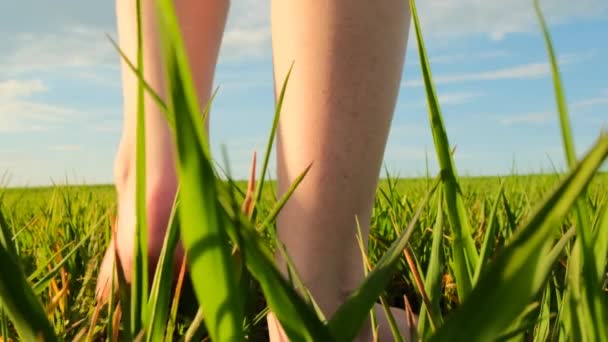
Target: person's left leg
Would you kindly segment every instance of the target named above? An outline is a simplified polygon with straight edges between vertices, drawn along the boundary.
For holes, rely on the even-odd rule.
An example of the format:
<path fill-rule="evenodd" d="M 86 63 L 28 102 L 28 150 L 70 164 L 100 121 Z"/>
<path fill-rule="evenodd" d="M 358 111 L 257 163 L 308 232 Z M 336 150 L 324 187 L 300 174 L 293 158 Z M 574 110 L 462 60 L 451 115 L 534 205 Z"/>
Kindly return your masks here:
<path fill-rule="evenodd" d="M 115 179 L 118 203 L 118 208 L 116 240 L 111 241 L 101 265 L 97 281 L 97 298 L 103 300 L 107 298 L 114 260 L 114 246 L 116 246 L 121 263 L 128 281 L 132 274 L 135 233 L 135 163 L 137 104 L 137 77 L 123 61 L 122 66 L 122 78 L 124 109 L 123 131 L 115 163 Z M 146 205 L 148 229 L 148 255 L 151 266 L 149 271 L 153 273 L 162 246 L 177 186 L 173 141 L 169 127 L 159 108 L 149 95 L 145 95 L 146 142 Z M 229 0 L 179 0 L 174 3 L 187 51 L 200 105 L 204 106 L 210 97 L 215 68 L 228 10 Z M 163 97 L 164 91 L 163 72 L 156 18 L 156 5 L 154 0 L 142 0 L 142 20 L 144 63 L 144 77 L 154 90 Z M 121 48 L 133 63 L 137 62 L 137 35 L 136 0 L 116 0 L 116 6 L 119 41 Z M 178 248 L 176 264 L 178 270 L 183 256 L 183 248 Z"/>

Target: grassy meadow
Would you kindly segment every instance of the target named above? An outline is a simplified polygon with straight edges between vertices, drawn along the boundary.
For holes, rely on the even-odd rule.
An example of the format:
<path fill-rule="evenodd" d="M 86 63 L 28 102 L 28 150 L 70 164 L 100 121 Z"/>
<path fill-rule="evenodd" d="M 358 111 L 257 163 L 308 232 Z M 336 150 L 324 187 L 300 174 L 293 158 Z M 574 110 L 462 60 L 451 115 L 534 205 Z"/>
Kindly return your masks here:
<path fill-rule="evenodd" d="M 383 304 L 396 342 L 405 340 L 395 326 L 395 320 L 413 320 L 413 315 L 393 318 L 387 306 L 399 306 L 419 316 L 419 324 L 409 331 L 413 341 L 608 341 L 608 174 L 598 173 L 608 156 L 608 134 L 599 131 L 596 143 L 577 159 L 558 67 L 538 2 L 534 2 L 552 66 L 554 90 L 567 170 L 550 174 L 468 178 L 458 176 L 453 147 L 448 138 L 435 88 L 414 0 L 410 1 L 418 48 L 439 172 L 421 179 L 399 179 L 386 172 L 378 189 L 371 221 L 369 246 L 361 246 L 361 265 L 368 273 L 361 284 L 331 318 L 324 316 L 303 284 L 282 243 L 276 240 L 275 218 L 306 174 L 306 169 L 286 193 L 277 199 L 266 172 L 284 96 L 290 82 L 288 73 L 276 102 L 276 112 L 259 173 L 248 182 L 231 182 L 228 171 L 218 168 L 223 156 L 211 156 L 201 118 L 207 116 L 209 108 L 198 105 L 175 14 L 172 0 L 157 0 L 167 91 L 166 103 L 143 80 L 141 42 L 137 61 L 127 61 L 139 78 L 136 168 L 136 234 L 133 281 L 127 285 L 121 265 L 115 265 L 116 286 L 108 303 L 95 303 L 95 276 L 109 240 L 115 211 L 115 190 L 110 186 L 66 186 L 0 190 L 0 340 L 6 340 L 213 341 L 266 340 L 265 314 L 271 309 L 292 341 L 352 341 L 366 321 L 377 332 L 376 315 L 369 310 L 377 303 Z M 149 280 L 146 243 L 145 186 L 144 92 L 148 92 L 159 104 L 174 134 L 180 185 L 156 272 Z M 189 278 L 182 267 L 176 284 L 173 280 L 173 253 L 180 240 L 186 249 Z M 283 277 L 274 264 L 273 251 L 281 254 L 288 264 L 289 278 Z"/>
<path fill-rule="evenodd" d="M 5 189 L 2 193 L 2 209 L 9 228 L 15 237 L 14 245 L 18 253 L 24 272 L 38 289 L 38 295 L 56 334 L 62 340 L 71 340 L 88 335 L 91 318 L 95 312 L 95 277 L 109 239 L 110 221 L 115 214 L 116 202 L 114 186 L 63 186 Z M 529 217 L 534 207 L 562 178 L 559 174 L 545 175 L 516 175 L 501 177 L 469 177 L 460 179 L 471 224 L 474 228 L 473 237 L 477 248 L 481 249 L 490 225 L 494 231 L 494 240 L 490 258 L 501 249 L 519 225 Z M 394 218 L 399 215 L 405 222 L 410 221 L 418 204 L 432 185 L 433 179 L 413 179 L 385 178 L 380 182 L 371 224 L 369 254 L 372 264 L 376 263 L 395 239 Z M 427 206 L 420 217 L 410 240 L 408 248 L 421 274 L 429 267 L 433 241 L 433 229 L 437 221 L 437 207 Z M 423 301 L 417 289 L 414 277 L 410 271 L 405 257 L 401 257 L 395 273 L 386 288 L 386 296 L 391 305 L 404 307 L 403 295 L 407 296 L 413 311 L 418 315 Z M 441 282 L 437 292 L 441 314 L 447 314 L 458 306 L 459 300 L 449 262 L 445 258 L 440 265 Z M 265 309 L 265 302 L 258 284 L 252 281 L 247 292 L 252 301 L 247 334 L 254 340 L 264 340 L 266 335 L 266 322 L 255 317 Z M 563 295 L 568 254 L 564 253 L 552 267 L 550 288 L 553 295 Z M 589 188 L 588 201 L 596 205 L 608 202 L 608 174 L 601 174 L 595 177 Z M 195 315 L 190 307 L 179 314 L 175 338 L 183 337 Z M 107 310 L 103 310 L 95 325 L 98 338 L 105 337 L 108 323 Z M 573 225 L 574 217 L 570 215 L 554 231 L 552 238 L 557 239 Z M 268 190 L 260 204 L 261 211 L 268 212 L 277 199 Z M 450 256 L 451 240 L 449 232 L 444 232 L 441 249 L 444 255 Z M 554 299 L 548 306 L 553 323 L 560 308 L 558 300 Z M 519 340 L 532 331 L 535 326 L 527 326 L 516 334 Z M 246 192 L 246 182 L 237 182 L 240 189 Z M 8 336 L 16 337 L 14 330 L 9 326 Z M 608 297 L 608 284 L 604 284 L 604 294 Z M 540 297 L 530 305 L 539 305 Z M 493 213 L 496 201 L 499 208 Z M 497 197 L 502 184 L 502 195 Z M 192 299 L 193 294 L 184 294 Z"/>

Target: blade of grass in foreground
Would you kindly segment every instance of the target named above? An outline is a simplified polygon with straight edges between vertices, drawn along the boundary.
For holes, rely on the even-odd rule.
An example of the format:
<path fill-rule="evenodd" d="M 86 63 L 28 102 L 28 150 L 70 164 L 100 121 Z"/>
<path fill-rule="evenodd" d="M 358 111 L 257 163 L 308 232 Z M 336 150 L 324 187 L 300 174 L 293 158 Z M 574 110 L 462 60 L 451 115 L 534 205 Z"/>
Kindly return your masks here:
<path fill-rule="evenodd" d="M 437 199 L 437 213 L 433 230 L 433 236 L 430 259 L 425 281 L 425 289 L 431 303 L 429 308 L 423 304 L 420 313 L 420 318 L 418 328 L 418 333 L 423 339 L 427 339 L 438 327 L 442 325 L 442 321 L 440 305 L 441 294 L 442 268 L 444 264 L 443 247 L 443 227 L 444 223 L 443 210 L 443 200 L 442 191 L 439 189 Z"/>
<path fill-rule="evenodd" d="M 411 10 L 416 32 L 420 61 L 427 97 L 430 121 L 437 155 L 442 173 L 445 194 L 446 207 L 453 234 L 452 250 L 454 261 L 454 267 L 459 299 L 463 301 L 471 291 L 474 272 L 478 262 L 478 254 L 471 235 L 472 230 L 464 204 L 456 170 L 451 152 L 450 147 L 437 96 L 433 84 L 431 72 L 423 39 L 420 25 L 414 0 L 410 0 Z"/>
<path fill-rule="evenodd" d="M 134 337 L 146 326 L 147 314 L 148 280 L 147 240 L 146 197 L 146 147 L 144 94 L 143 75 L 144 75 L 143 54 L 142 13 L 141 0 L 136 0 L 137 32 L 137 59 L 138 71 L 137 104 L 136 143 L 136 170 L 135 213 L 136 217 L 134 250 L 131 289 L 131 323 L 132 333 Z"/>
<path fill-rule="evenodd" d="M 538 322 L 535 328 L 534 337 L 534 342 L 542 342 L 547 341 L 549 336 L 550 322 L 550 315 L 551 293 L 551 284 L 549 283 L 545 288 L 544 295 L 543 293 L 541 308 L 539 312 L 539 317 Z"/>
<path fill-rule="evenodd" d="M 242 212 L 234 209 L 228 196 L 223 194 L 230 191 L 220 187 L 222 194 L 220 200 L 230 221 L 238 223 L 234 225 L 227 225 L 227 231 L 232 241 L 238 244 L 242 254 L 244 264 L 253 277 L 259 282 L 269 307 L 278 319 L 289 338 L 294 341 L 332 341 L 329 331 L 325 325 L 320 321 L 315 312 L 290 285 L 275 266 L 273 255 L 266 241 L 260 237 L 256 230 L 251 226 L 251 222 L 243 216 Z"/>
<path fill-rule="evenodd" d="M 492 206 L 488 220 L 488 226 L 484 238 L 480 252 L 480 258 L 474 275 L 473 284 L 476 284 L 479 277 L 488 263 L 492 252 L 494 251 L 494 241 L 496 237 L 496 230 L 498 227 L 496 220 L 496 216 L 499 202 L 502 195 L 504 191 L 504 182 L 502 182 L 497 195 Z"/>
<path fill-rule="evenodd" d="M 467 300 L 449 318 L 443 327 L 433 336 L 432 341 L 456 340 L 461 341 L 479 341 L 492 340 L 503 333 L 545 285 L 554 260 L 548 260 L 552 232 L 563 220 L 580 194 L 585 188 L 608 155 L 608 136 L 602 136 L 583 160 L 572 170 L 568 176 L 543 202 L 533 213 L 527 223 L 515 232 L 511 240 L 480 278 L 478 283 Z M 559 254 L 554 253 L 556 260 Z"/>
<path fill-rule="evenodd" d="M 35 341 L 41 338 L 45 341 L 55 341 L 57 340 L 52 327 L 47 319 L 44 309 L 27 281 L 16 256 L 11 248 L 4 245 L 12 243 L 9 233 L 9 228 L 4 225 L 5 221 L 2 211 L 0 211 L 0 255 L 0 268 L 5 276 L 0 277 L 0 306 L 10 318 L 22 340 L 27 341 Z"/>
<path fill-rule="evenodd" d="M 407 228 L 403 230 L 400 236 L 396 239 L 356 291 L 349 297 L 345 303 L 341 305 L 329 322 L 329 327 L 334 338 L 339 341 L 349 341 L 354 339 L 357 333 L 364 322 L 370 310 L 392 276 L 399 259 L 402 254 L 422 212 L 425 208 L 431 195 L 435 191 L 439 184 L 441 178 L 438 178 L 435 183 L 430 192 L 425 195 Z"/>
<path fill-rule="evenodd" d="M 18 256 L 12 237 L 12 233 L 2 211 L 2 206 L 0 206 L 0 246 L 2 247 L 11 255 Z"/>
<path fill-rule="evenodd" d="M 169 113 L 169 111 L 166 105 L 160 96 L 152 87 L 149 83 L 147 83 L 138 69 L 130 60 L 124 52 L 115 41 L 108 34 L 107 37 L 114 48 L 120 56 L 122 60 L 129 68 L 133 73 L 137 75 L 138 81 L 143 83 L 144 89 L 147 93 L 153 100 L 160 110 L 164 117 L 167 121 L 169 128 L 174 132 L 175 128 L 175 124 L 172 117 Z"/>
<path fill-rule="evenodd" d="M 393 315 L 384 294 L 381 294 L 379 297 L 384 313 L 395 342 L 403 342 L 404 340 Z M 365 278 L 372 269 L 364 244 L 361 228 L 358 218 L 356 216 L 357 232 L 356 238 L 362 258 Z M 370 316 L 373 340 L 378 342 L 378 326 L 376 320 L 375 309 L 375 305 L 373 305 L 370 310 Z"/>
<path fill-rule="evenodd" d="M 564 310 L 573 312 L 580 311 L 571 319 L 577 319 L 590 340 L 608 340 L 608 333 L 596 323 L 608 320 L 608 309 L 600 302 L 603 268 L 595 269 L 596 264 L 593 245 L 597 239 L 604 238 L 591 230 L 590 215 L 585 199 L 580 199 L 576 204 L 577 233 L 579 237 L 572 248 L 578 249 L 569 260 L 568 271 L 569 286 L 566 295 L 571 295 L 578 299 L 569 302 Z M 554 89 L 557 104 L 566 160 L 571 169 L 577 161 L 566 102 L 556 57 L 547 26 L 541 10 L 539 0 L 535 0 L 534 5 L 538 20 L 542 30 L 551 65 Z M 569 317 L 568 313 L 563 317 Z"/>
<path fill-rule="evenodd" d="M 1 336 L 3 341 L 9 341 L 9 325 L 8 318 L 5 313 L 4 309 L 0 308 L 0 326 Z"/>
<path fill-rule="evenodd" d="M 360 224 L 357 217 L 357 239 L 359 247 L 362 257 L 363 268 L 364 272 L 364 276 L 367 277 L 372 268 L 367 255 L 363 240 Z M 370 311 L 370 321 L 372 333 L 372 337 L 373 341 L 379 341 L 378 332 L 378 325 L 374 306 Z"/>
<path fill-rule="evenodd" d="M 177 212 L 178 200 L 176 195 L 168 226 L 159 259 L 150 295 L 150 299 L 148 305 L 150 314 L 146 337 L 147 341 L 158 341 L 163 339 L 167 320 L 169 312 L 170 297 L 173 283 L 174 273 L 174 256 L 179 240 L 179 222 L 177 219 Z"/>
<path fill-rule="evenodd" d="M 293 69 L 293 63 L 289 69 L 284 81 L 279 97 L 278 96 L 273 122 L 266 149 L 261 171 L 261 175 L 257 186 L 253 201 L 253 205 L 254 211 L 251 213 L 255 213 L 257 212 L 256 208 L 261 198 L 262 193 L 264 186 L 265 178 L 272 148 L 275 137 L 284 98 L 287 86 L 291 73 Z"/>
<path fill-rule="evenodd" d="M 169 109 L 174 117 L 176 129 L 175 139 L 177 148 L 178 172 L 180 183 L 180 207 L 179 211 L 180 229 L 195 292 L 206 316 L 205 322 L 212 340 L 221 341 L 239 341 L 244 339 L 242 323 L 243 319 L 243 307 L 237 285 L 234 263 L 225 230 L 228 225 L 218 206 L 216 182 L 206 135 L 201 118 L 206 114 L 201 113 L 193 83 L 186 54 L 172 0 L 157 0 L 157 11 L 162 41 Z"/>

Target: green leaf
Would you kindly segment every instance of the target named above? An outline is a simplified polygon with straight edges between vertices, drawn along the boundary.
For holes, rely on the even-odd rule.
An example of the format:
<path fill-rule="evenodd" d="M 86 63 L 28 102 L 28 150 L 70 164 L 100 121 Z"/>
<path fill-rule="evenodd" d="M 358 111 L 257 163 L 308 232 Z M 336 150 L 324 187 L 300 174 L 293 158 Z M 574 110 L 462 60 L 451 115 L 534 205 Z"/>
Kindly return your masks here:
<path fill-rule="evenodd" d="M 608 238 L 604 238 L 608 236 L 608 198 L 604 201 L 604 205 L 598 210 L 598 216 L 600 216 L 597 226 L 594 230 L 594 241 L 596 241 L 594 247 L 594 255 L 596 263 L 596 269 L 598 273 L 598 277 L 601 279 L 604 273 L 606 266 L 606 259 L 608 256 Z"/>
<path fill-rule="evenodd" d="M 147 341 L 157 341 L 162 340 L 165 335 L 165 328 L 169 312 L 169 306 L 171 299 L 171 295 L 174 276 L 174 272 L 175 252 L 179 242 L 179 222 L 177 218 L 178 196 L 176 195 L 167 230 L 159 258 L 157 267 L 150 295 L 148 306 L 150 315 L 146 335 Z"/>
<path fill-rule="evenodd" d="M 454 340 L 471 341 L 490 340 L 500 335 L 523 310 L 544 285 L 554 260 L 548 260 L 550 245 L 550 237 L 554 228 L 561 223 L 580 194 L 585 188 L 608 155 L 608 136 L 600 138 L 593 148 L 581 162 L 572 170 L 568 176 L 543 202 L 534 212 L 526 224 L 515 232 L 510 242 L 495 259 L 485 273 L 481 275 L 478 283 L 468 299 L 450 316 L 443 327 L 433 337 L 432 341 Z"/>
<path fill-rule="evenodd" d="M 148 280 L 147 231 L 146 190 L 146 139 L 144 93 L 143 77 L 144 73 L 143 56 L 143 46 L 141 0 L 136 0 L 137 34 L 137 58 L 138 72 L 137 107 L 136 142 L 136 170 L 135 213 L 136 219 L 132 277 L 131 288 L 131 309 L 132 333 L 134 337 L 146 326 L 147 316 Z"/>
<path fill-rule="evenodd" d="M 437 197 L 437 213 L 433 230 L 433 237 L 429 265 L 426 273 L 425 284 L 425 290 L 429 297 L 431 304 L 431 308 L 428 308 L 423 304 L 421 308 L 418 329 L 419 334 L 424 339 L 428 339 L 437 328 L 443 324 L 440 305 L 444 259 L 442 245 L 443 247 L 443 228 L 444 224 L 443 201 L 442 191 L 440 190 Z"/>
<path fill-rule="evenodd" d="M 420 25 L 414 0 L 409 0 L 415 27 L 421 66 L 425 87 L 429 112 L 429 117 L 436 151 L 442 174 L 447 207 L 446 207 L 453 234 L 452 251 L 454 259 L 454 269 L 459 297 L 461 301 L 465 299 L 471 291 L 473 276 L 478 260 L 477 250 L 471 235 L 472 231 L 464 203 L 452 154 L 435 89 L 433 85 L 432 76 L 423 39 Z"/>
<path fill-rule="evenodd" d="M 201 118 L 206 114 L 201 113 L 190 71 L 187 56 L 181 36 L 172 0 L 157 0 L 159 25 L 164 57 L 169 110 L 174 117 L 176 127 L 175 138 L 177 150 L 178 172 L 180 183 L 180 208 L 178 214 L 182 239 L 196 296 L 206 315 L 205 323 L 212 339 L 218 341 L 243 340 L 243 305 L 238 289 L 234 262 L 231 257 L 231 251 L 226 234 L 226 227 L 230 225 L 222 214 L 217 198 L 216 178 L 212 165 L 208 143 Z M 205 111 L 209 110 L 209 103 Z"/>
<path fill-rule="evenodd" d="M 569 286 L 568 291 L 578 291 L 572 294 L 574 301 L 568 302 L 575 307 L 566 309 L 573 311 L 578 310 L 581 312 L 573 318 L 580 320 L 580 324 L 590 340 L 608 339 L 608 333 L 593 322 L 605 322 L 608 318 L 608 309 L 601 303 L 599 292 L 602 284 L 595 270 L 595 263 L 593 249 L 594 240 L 592 236 L 589 212 L 585 200 L 581 199 L 576 203 L 577 233 L 579 237 L 574 246 L 580 250 L 575 252 L 576 257 L 570 259 L 569 268 Z M 541 10 L 539 0 L 535 0 L 534 4 L 536 13 L 542 30 L 550 61 L 555 95 L 557 104 L 566 160 L 572 168 L 576 162 L 576 156 L 563 87 L 555 54 L 548 29 Z M 580 298 L 582 302 L 575 299 Z"/>
<path fill-rule="evenodd" d="M 498 225 L 496 221 L 496 217 L 498 206 L 500 199 L 504 192 L 504 183 L 501 183 L 497 196 L 496 196 L 492 207 L 490 213 L 488 220 L 488 225 L 487 229 L 485 233 L 484 240 L 480 252 L 480 258 L 474 275 L 473 284 L 476 284 L 480 274 L 481 274 L 488 263 L 491 255 L 494 251 L 494 243 L 496 236 L 496 232 Z"/>
<path fill-rule="evenodd" d="M 135 65 L 130 60 L 124 52 L 114 40 L 108 34 L 107 37 L 117 52 L 120 56 L 122 60 L 137 77 L 139 82 L 143 82 L 144 89 L 147 93 L 153 100 L 160 110 L 164 117 L 166 119 L 171 130 L 174 132 L 175 128 L 174 118 L 170 115 L 169 110 L 167 106 L 160 96 L 152 87 L 143 77 L 143 75 Z"/>
<path fill-rule="evenodd" d="M 551 295 L 551 284 L 549 283 L 546 287 L 543 295 L 541 307 L 539 314 L 538 322 L 534 334 L 534 342 L 543 342 L 547 341 L 549 337 L 550 325 L 550 317 Z"/>
<path fill-rule="evenodd" d="M 269 135 L 261 171 L 261 175 L 259 179 L 253 199 L 254 212 L 258 212 L 255 209 L 261 198 L 264 186 L 267 169 L 271 152 L 275 138 L 277 128 L 281 112 L 283 102 L 287 86 L 291 73 L 293 69 L 293 63 L 292 63 L 283 83 L 283 85 L 277 101 L 272 127 Z"/>
<path fill-rule="evenodd" d="M 439 184 L 440 178 L 438 178 L 430 193 L 426 193 L 409 225 L 393 243 L 382 257 L 374 268 L 355 292 L 349 297 L 345 303 L 341 305 L 329 322 L 329 327 L 335 339 L 339 341 L 348 341 L 353 340 L 358 333 L 368 314 L 378 297 L 385 289 L 385 287 L 393 275 L 396 266 L 402 254 L 423 210 L 427 204 L 430 197 Z"/>
<path fill-rule="evenodd" d="M 36 295 L 40 295 L 47 287 L 51 280 L 59 273 L 61 269 L 71 258 L 71 257 L 77 253 L 79 249 L 83 247 L 88 242 L 92 235 L 93 235 L 94 231 L 91 231 L 80 240 L 78 244 L 71 249 L 60 262 L 55 265 L 50 271 L 45 272 L 44 276 L 35 283 L 32 287 L 32 289 Z"/>
<path fill-rule="evenodd" d="M 38 298 L 27 281 L 16 256 L 13 249 L 9 247 L 11 240 L 2 211 L 0 209 L 0 268 L 5 276 L 0 277 L 0 306 L 10 318 L 22 340 L 27 341 L 35 341 L 39 339 L 46 341 L 56 341 L 57 339 L 51 326 L 46 317 L 46 314 Z"/>
<path fill-rule="evenodd" d="M 294 341 L 333 341 L 327 327 L 323 325 L 313 310 L 290 285 L 275 266 L 272 252 L 268 247 L 266 241 L 262 239 L 240 211 L 234 211 L 229 200 L 226 200 L 226 196 L 221 196 L 225 212 L 236 225 L 227 225 L 227 231 L 233 242 L 237 243 L 242 254 L 244 264 L 255 279 L 259 282 L 269 307 L 277 317 L 289 338 Z"/>

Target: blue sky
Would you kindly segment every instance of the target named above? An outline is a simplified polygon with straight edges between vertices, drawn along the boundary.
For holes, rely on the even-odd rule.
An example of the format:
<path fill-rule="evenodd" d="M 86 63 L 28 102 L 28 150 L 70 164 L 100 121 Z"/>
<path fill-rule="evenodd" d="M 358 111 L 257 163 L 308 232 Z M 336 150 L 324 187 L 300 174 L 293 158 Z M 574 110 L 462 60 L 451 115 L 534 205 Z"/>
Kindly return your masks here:
<path fill-rule="evenodd" d="M 84 2 L 75 0 L 47 1 L 24 0 L 0 4 L 0 103 L 0 173 L 8 172 L 10 185 L 34 185 L 68 181 L 72 183 L 112 183 L 112 161 L 121 133 L 122 100 L 117 56 L 104 34 L 116 36 L 113 1 Z M 519 172 L 532 172 L 551 169 L 551 163 L 563 166 L 563 156 L 547 56 L 530 0 L 481 1 L 471 0 L 419 0 L 419 10 L 426 42 L 451 144 L 458 146 L 455 158 L 460 174 L 489 175 L 510 173 L 514 164 Z M 221 88 L 212 111 L 211 126 L 212 149 L 218 157 L 220 144 L 226 145 L 234 176 L 245 178 L 253 149 L 262 151 L 270 128 L 274 106 L 272 76 L 269 0 L 233 0 L 215 81 Z M 605 0 L 543 1 L 561 66 L 578 151 L 581 155 L 592 143 L 608 120 L 608 48 L 608 4 Z M 437 170 L 414 37 L 410 34 L 402 85 L 384 160 L 390 171 L 405 177 L 425 174 L 425 156 L 428 155 L 431 173 Z"/>

